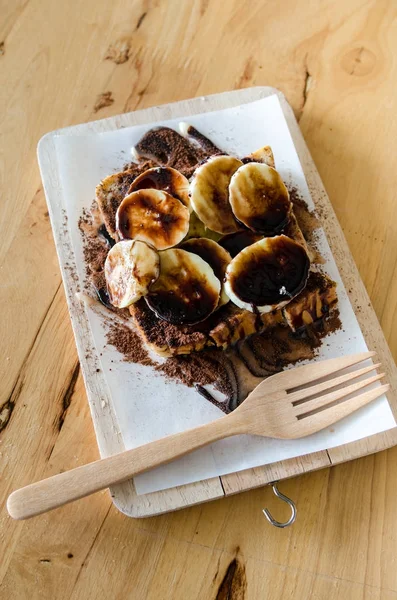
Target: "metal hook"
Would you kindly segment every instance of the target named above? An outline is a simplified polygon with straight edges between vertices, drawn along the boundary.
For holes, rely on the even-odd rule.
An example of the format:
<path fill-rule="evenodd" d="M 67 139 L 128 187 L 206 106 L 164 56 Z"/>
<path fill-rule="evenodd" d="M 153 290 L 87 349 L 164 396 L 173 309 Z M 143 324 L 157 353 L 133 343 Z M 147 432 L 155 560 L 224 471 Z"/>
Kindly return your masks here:
<path fill-rule="evenodd" d="M 288 521 L 283 523 L 278 521 L 273 518 L 268 509 L 263 509 L 263 512 L 267 520 L 274 526 L 279 528 L 283 528 L 287 527 L 295 522 L 296 518 L 297 511 L 296 506 L 292 500 L 280 492 L 277 487 L 277 482 L 273 482 L 271 485 L 274 493 L 277 497 L 285 502 L 290 506 L 292 514 Z"/>

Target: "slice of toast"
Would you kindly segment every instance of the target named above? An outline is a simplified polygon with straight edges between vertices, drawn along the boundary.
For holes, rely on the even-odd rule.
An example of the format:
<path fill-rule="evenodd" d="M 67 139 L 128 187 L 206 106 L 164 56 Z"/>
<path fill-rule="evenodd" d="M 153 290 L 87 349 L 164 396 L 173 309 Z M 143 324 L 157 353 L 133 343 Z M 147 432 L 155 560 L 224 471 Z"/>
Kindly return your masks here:
<path fill-rule="evenodd" d="M 226 348 L 251 335 L 271 328 L 277 325 L 283 325 L 295 331 L 320 319 L 328 313 L 336 301 L 336 284 L 328 277 L 322 273 L 312 271 L 309 275 L 307 286 L 296 298 L 283 309 L 259 315 L 238 307 L 230 303 L 220 309 L 203 322 L 192 326 L 183 326 L 173 325 L 157 317 L 143 299 L 129 307 L 130 312 L 141 337 L 147 346 L 159 355 L 166 356 L 185 354 L 200 351 L 207 347 L 215 346 L 221 348 Z"/>
<path fill-rule="evenodd" d="M 274 157 L 273 152 L 270 146 L 265 146 L 253 152 L 242 159 L 242 162 L 246 163 L 249 162 L 257 162 L 264 163 L 273 168 L 275 168 L 275 161 Z"/>

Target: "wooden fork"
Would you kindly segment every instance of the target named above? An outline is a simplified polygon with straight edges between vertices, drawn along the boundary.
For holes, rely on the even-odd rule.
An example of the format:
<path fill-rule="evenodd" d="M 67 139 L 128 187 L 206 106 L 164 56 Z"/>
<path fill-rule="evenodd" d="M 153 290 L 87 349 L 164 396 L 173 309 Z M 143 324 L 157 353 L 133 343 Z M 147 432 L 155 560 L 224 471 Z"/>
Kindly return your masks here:
<path fill-rule="evenodd" d="M 13 492 L 8 499 L 7 506 L 9 514 L 16 519 L 24 519 L 35 516 L 121 482 L 218 440 L 239 434 L 251 434 L 269 437 L 290 439 L 304 437 L 331 425 L 382 395 L 389 389 L 389 385 L 381 385 L 356 395 L 358 391 L 381 379 L 384 374 L 377 374 L 353 383 L 351 381 L 368 374 L 380 365 L 374 364 L 341 375 L 342 370 L 362 362 L 375 355 L 374 351 L 313 363 L 277 374 L 261 382 L 234 412 L 208 424 L 163 438 L 153 442 L 54 476 Z"/>

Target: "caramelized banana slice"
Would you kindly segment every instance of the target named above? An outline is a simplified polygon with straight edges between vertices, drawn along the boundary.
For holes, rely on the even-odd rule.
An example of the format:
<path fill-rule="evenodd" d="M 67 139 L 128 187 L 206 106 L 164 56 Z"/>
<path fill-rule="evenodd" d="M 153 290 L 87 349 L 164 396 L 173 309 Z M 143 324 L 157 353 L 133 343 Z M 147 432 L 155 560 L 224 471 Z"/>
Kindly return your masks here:
<path fill-rule="evenodd" d="M 236 158 L 229 156 L 222 155 L 212 157 L 196 169 L 190 185 L 190 196 L 192 205 L 200 220 L 211 230 L 223 234 L 231 233 L 240 229 L 240 228 L 234 217 L 229 201 L 229 184 L 233 174 L 242 166 L 242 162 Z"/>
<path fill-rule="evenodd" d="M 152 245 L 159 250 L 167 249 L 180 243 L 187 233 L 189 228 L 189 209 L 180 201 L 166 192 L 153 189 L 143 189 L 133 192 L 125 197 L 117 210 L 116 219 L 116 229 L 121 239 L 136 239 Z"/>
<path fill-rule="evenodd" d="M 276 170 L 263 163 L 250 162 L 240 167 L 231 178 L 229 189 L 231 207 L 237 220 L 254 231 L 268 235 L 273 235 L 281 232 L 288 223 L 292 207 L 288 191 L 279 174 Z"/>
<path fill-rule="evenodd" d="M 136 302 L 143 296 L 147 295 L 150 285 L 158 278 L 160 271 L 160 260 L 157 251 L 142 241 L 129 240 L 119 242 L 112 247 L 107 256 L 104 269 L 107 287 L 110 300 L 113 306 L 120 308 L 124 308 Z"/>
<path fill-rule="evenodd" d="M 155 312 L 158 317 L 176 325 L 197 323 L 207 318 L 218 306 L 220 294 L 220 282 L 207 262 L 197 255 L 181 249 L 170 249 L 160 253 L 160 275 L 156 282 L 151 287 L 149 295 L 145 299 L 149 307 Z"/>
<path fill-rule="evenodd" d="M 155 168 L 151 168 L 145 171 L 135 179 L 128 190 L 128 194 L 141 189 L 147 189 L 149 188 L 164 191 L 181 201 L 188 208 L 190 204 L 189 195 L 189 183 L 186 177 L 174 168 L 168 167 L 157 167 Z"/>
<path fill-rule="evenodd" d="M 210 239 L 204 238 L 192 238 L 181 243 L 181 248 L 187 251 L 198 255 L 210 265 L 221 284 L 221 293 L 218 307 L 228 303 L 230 299 L 225 292 L 223 283 L 227 266 L 231 261 L 231 257 L 229 253 L 216 242 Z"/>
<path fill-rule="evenodd" d="M 310 262 L 307 253 L 303 247 L 286 236 L 281 235 L 273 237 L 267 237 L 245 248 L 233 259 L 226 269 L 225 288 L 230 299 L 238 306 L 254 312 L 265 313 L 281 308 L 304 289 L 308 277 Z"/>

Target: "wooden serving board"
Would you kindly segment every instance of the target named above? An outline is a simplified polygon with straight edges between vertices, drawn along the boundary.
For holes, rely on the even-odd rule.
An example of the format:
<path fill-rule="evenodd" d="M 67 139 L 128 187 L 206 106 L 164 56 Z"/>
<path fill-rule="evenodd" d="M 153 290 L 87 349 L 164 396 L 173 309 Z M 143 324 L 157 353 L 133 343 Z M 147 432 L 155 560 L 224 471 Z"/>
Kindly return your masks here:
<path fill-rule="evenodd" d="M 76 281 L 69 267 L 74 261 L 62 199 L 61 187 L 57 166 L 54 162 L 55 150 L 54 135 L 80 135 L 114 130 L 123 127 L 150 123 L 177 117 L 186 118 L 190 115 L 223 109 L 254 101 L 273 94 L 278 96 L 298 154 L 314 202 L 322 217 L 322 225 L 325 231 L 342 279 L 347 290 L 368 347 L 376 350 L 391 387 L 388 398 L 393 414 L 397 418 L 397 369 L 370 301 L 348 247 L 342 231 L 310 155 L 291 108 L 280 91 L 267 87 L 256 87 L 197 98 L 143 110 L 68 128 L 47 134 L 39 143 L 38 156 L 58 254 L 81 365 L 101 456 L 107 456 L 123 451 L 124 446 L 113 409 L 110 394 L 99 366 L 84 308 L 75 296 Z M 246 490 L 303 473 L 349 460 L 385 449 L 397 444 L 397 427 L 353 443 L 291 459 L 154 493 L 137 496 L 132 481 L 112 487 L 110 491 L 114 502 L 118 509 L 130 517 L 143 517 L 159 514 Z"/>

